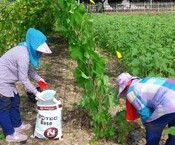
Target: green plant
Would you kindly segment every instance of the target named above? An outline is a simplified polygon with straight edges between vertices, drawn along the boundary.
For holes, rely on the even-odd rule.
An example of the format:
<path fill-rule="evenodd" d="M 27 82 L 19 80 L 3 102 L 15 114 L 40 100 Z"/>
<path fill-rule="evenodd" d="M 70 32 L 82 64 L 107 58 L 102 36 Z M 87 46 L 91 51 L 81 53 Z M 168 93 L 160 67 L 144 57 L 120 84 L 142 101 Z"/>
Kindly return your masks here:
<path fill-rule="evenodd" d="M 127 122 L 125 118 L 126 113 L 125 109 L 124 111 L 122 111 L 116 114 L 115 120 L 116 122 L 116 127 L 117 125 L 116 129 L 117 143 L 119 143 L 123 145 L 127 144 L 126 143 L 126 140 L 129 133 L 130 132 L 133 130 L 133 126 L 128 122 Z"/>
<path fill-rule="evenodd" d="M 170 134 L 174 136 L 175 134 L 175 127 L 169 127 L 171 128 L 166 128 L 165 131 L 166 134 Z"/>
<path fill-rule="evenodd" d="M 5 137 L 4 133 L 0 133 L 0 140 L 3 139 L 5 139 Z"/>
<path fill-rule="evenodd" d="M 105 59 L 99 55 L 96 49 L 95 41 L 94 36 L 93 21 L 91 13 L 85 13 L 84 7 L 82 4 L 78 4 L 75 0 L 52 0 L 55 6 L 56 10 L 55 9 L 56 14 L 57 24 L 62 27 L 61 31 L 67 39 L 69 44 L 69 51 L 72 58 L 75 59 L 78 65 L 74 71 L 74 76 L 79 86 L 83 88 L 83 94 L 80 106 L 86 109 L 91 119 L 91 124 L 95 133 L 98 138 L 112 138 L 114 135 L 114 129 L 111 125 L 112 118 L 108 112 L 108 109 L 114 105 L 116 105 L 116 91 L 109 87 L 108 78 L 104 73 L 105 67 Z"/>
<path fill-rule="evenodd" d="M 113 15 L 97 14 L 93 15 L 94 19 L 95 37 L 97 44 L 102 48 L 106 50 L 110 53 L 114 55 L 116 51 L 121 52 L 123 57 L 120 60 L 126 68 L 126 70 L 134 75 L 143 76 L 152 76 L 175 77 L 174 66 L 174 57 L 175 53 L 174 49 L 175 45 L 175 28 L 172 22 L 175 22 L 175 18 L 174 14 L 147 15 L 146 14 L 140 15 Z"/>
<path fill-rule="evenodd" d="M 51 4 L 50 1 L 45 1 L 37 0 L 33 1 L 23 0 L 17 0 L 8 5 L 1 6 L 0 21 L 0 31 L 1 29 L 0 38 L 0 55 L 2 54 L 10 48 L 18 44 L 19 42 L 24 41 L 25 35 L 26 32 L 29 27 L 33 27 L 38 29 L 46 33 L 52 30 L 54 25 L 54 22 L 53 9 Z"/>

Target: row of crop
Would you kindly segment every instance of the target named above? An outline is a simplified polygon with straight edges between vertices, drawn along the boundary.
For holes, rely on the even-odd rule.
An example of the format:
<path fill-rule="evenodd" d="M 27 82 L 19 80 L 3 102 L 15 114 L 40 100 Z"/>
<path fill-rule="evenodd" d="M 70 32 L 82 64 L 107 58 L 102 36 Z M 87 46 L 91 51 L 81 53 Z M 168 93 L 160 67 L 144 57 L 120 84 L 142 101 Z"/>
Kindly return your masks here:
<path fill-rule="evenodd" d="M 126 67 L 126 71 L 127 71 L 135 75 L 144 76 L 158 76 L 171 77 L 175 76 L 175 62 L 174 58 L 175 52 L 175 15 L 171 14 L 147 15 L 149 14 L 139 15 L 107 15 L 96 14 L 94 17 L 94 26 L 95 30 L 96 42 L 101 48 L 105 49 L 109 52 L 114 54 L 118 50 L 122 55 L 121 60 Z"/>
<path fill-rule="evenodd" d="M 1 29 L 0 38 L 0 55 L 1 55 L 11 47 L 15 46 L 17 44 L 21 41 L 24 41 L 25 34 L 27 29 L 30 27 L 34 27 L 44 32 L 45 33 L 49 31 L 53 28 L 54 20 L 53 12 L 52 8 L 51 3 L 50 1 L 42 1 L 38 0 L 34 1 L 22 0 L 16 0 L 16 1 L 12 3 L 8 3 L 7 5 L 0 5 L 0 31 Z"/>

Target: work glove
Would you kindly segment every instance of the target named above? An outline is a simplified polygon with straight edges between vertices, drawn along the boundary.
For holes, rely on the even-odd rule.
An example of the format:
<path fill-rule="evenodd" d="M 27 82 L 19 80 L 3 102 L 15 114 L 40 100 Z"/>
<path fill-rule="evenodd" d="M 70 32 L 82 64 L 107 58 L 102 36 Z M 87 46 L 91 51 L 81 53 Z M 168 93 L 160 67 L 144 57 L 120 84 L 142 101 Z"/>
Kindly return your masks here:
<path fill-rule="evenodd" d="M 32 103 L 36 104 L 37 101 L 36 98 L 35 94 L 32 93 L 27 91 L 27 95 L 29 99 Z M 42 92 L 42 89 L 41 91 L 40 87 L 35 88 L 40 92 Z"/>
<path fill-rule="evenodd" d="M 35 98 L 36 100 L 45 101 L 45 99 L 43 99 L 41 94 L 38 90 L 37 93 L 35 95 L 36 97 Z"/>
<path fill-rule="evenodd" d="M 41 78 L 37 83 L 38 83 L 40 89 L 42 90 L 46 90 L 47 88 L 47 84 L 44 79 Z"/>

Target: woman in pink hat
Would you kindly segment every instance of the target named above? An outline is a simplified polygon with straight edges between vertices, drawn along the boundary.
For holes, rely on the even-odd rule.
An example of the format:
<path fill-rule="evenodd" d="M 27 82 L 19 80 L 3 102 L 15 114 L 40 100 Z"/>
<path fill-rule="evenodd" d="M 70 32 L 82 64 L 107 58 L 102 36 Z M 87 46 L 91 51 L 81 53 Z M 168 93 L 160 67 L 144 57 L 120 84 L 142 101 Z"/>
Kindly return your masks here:
<path fill-rule="evenodd" d="M 117 85 L 119 90 L 118 97 L 119 98 L 126 96 L 126 100 L 133 105 L 140 117 L 143 124 L 144 124 L 146 131 L 146 145 L 159 145 L 159 143 L 162 133 L 163 129 L 168 125 L 168 127 L 170 127 L 175 126 L 175 80 L 170 79 L 166 78 L 154 77 L 139 78 L 139 77 L 132 76 L 128 73 L 121 73 L 116 79 L 116 83 Z M 175 136 L 169 134 L 166 143 L 166 145 L 175 145 Z"/>

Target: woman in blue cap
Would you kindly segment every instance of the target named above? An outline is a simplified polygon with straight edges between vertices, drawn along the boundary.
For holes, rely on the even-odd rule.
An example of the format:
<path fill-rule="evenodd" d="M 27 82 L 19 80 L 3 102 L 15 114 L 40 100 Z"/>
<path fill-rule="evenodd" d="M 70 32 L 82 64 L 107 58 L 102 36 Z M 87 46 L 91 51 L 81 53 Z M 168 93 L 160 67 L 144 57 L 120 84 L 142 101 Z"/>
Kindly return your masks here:
<path fill-rule="evenodd" d="M 46 82 L 32 69 L 32 65 L 34 67 L 38 67 L 39 65 L 39 60 L 41 56 L 42 52 L 48 54 L 52 53 L 48 46 L 46 42 L 47 38 L 46 37 L 43 33 L 38 30 L 33 28 L 29 28 L 26 34 L 26 38 L 25 42 L 23 42 L 7 51 L 5 54 L 0 57 L 0 117 L 0 124 L 6 137 L 6 141 L 17 142 L 26 141 L 28 137 L 26 135 L 19 133 L 23 130 L 28 130 L 31 126 L 30 124 L 26 124 L 22 123 L 20 114 L 19 105 L 19 95 L 17 89 L 15 85 L 18 81 L 22 83 L 26 89 L 27 90 L 32 93 L 35 94 L 37 100 L 39 100 L 46 101 L 42 98 L 41 94 L 31 82 L 30 79 L 32 79 L 36 81 L 36 82 L 41 81 Z"/>
<path fill-rule="evenodd" d="M 167 78 L 155 77 L 151 77 L 141 78 L 133 76 L 132 76 L 128 73 L 122 73 L 116 78 L 116 83 L 119 89 L 118 97 L 120 98 L 126 96 L 126 98 L 135 108 L 141 119 L 141 120 L 145 127 L 146 131 L 146 145 L 159 145 L 159 141 L 160 141 L 163 130 L 166 126 L 170 127 L 175 126 L 175 80 Z M 174 136 L 170 134 L 169 133 L 167 141 L 166 139 L 166 145 L 175 145 L 175 136 Z"/>

